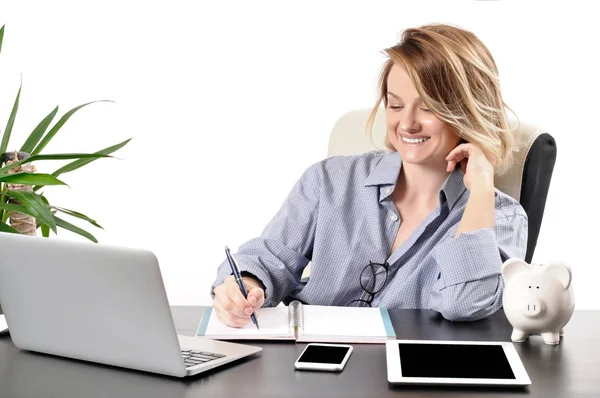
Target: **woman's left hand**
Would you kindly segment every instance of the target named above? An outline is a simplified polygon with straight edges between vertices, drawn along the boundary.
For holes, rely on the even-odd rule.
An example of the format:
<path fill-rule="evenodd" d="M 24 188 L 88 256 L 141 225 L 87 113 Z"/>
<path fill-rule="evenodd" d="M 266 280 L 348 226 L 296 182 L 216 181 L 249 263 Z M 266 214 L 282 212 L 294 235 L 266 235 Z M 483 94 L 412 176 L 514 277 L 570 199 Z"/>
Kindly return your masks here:
<path fill-rule="evenodd" d="M 494 167 L 479 147 L 470 143 L 465 143 L 459 145 L 450 152 L 446 159 L 448 162 L 447 171 L 450 172 L 454 169 L 457 163 L 461 163 L 461 168 L 464 174 L 464 183 L 466 188 L 471 192 L 475 189 L 494 189 Z"/>

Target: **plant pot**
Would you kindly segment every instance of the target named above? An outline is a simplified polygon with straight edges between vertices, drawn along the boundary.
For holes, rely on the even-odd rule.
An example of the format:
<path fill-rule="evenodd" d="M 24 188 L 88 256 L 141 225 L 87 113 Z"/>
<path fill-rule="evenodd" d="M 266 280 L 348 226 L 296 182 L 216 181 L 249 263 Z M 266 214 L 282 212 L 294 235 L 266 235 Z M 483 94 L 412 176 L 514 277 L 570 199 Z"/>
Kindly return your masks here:
<path fill-rule="evenodd" d="M 9 224 L 21 234 L 30 235 L 36 235 L 37 227 L 35 217 L 17 212 L 9 212 Z M 2 164 L 10 165 L 11 164 L 28 158 L 30 154 L 26 152 L 20 152 L 15 151 L 2 154 Z M 22 172 L 35 173 L 35 166 L 31 163 L 27 163 L 25 164 L 19 165 L 9 171 L 8 174 L 12 174 Z M 17 184 L 6 184 L 7 190 L 33 191 L 33 187 L 29 185 Z M 9 203 L 20 204 L 18 200 L 11 198 Z"/>

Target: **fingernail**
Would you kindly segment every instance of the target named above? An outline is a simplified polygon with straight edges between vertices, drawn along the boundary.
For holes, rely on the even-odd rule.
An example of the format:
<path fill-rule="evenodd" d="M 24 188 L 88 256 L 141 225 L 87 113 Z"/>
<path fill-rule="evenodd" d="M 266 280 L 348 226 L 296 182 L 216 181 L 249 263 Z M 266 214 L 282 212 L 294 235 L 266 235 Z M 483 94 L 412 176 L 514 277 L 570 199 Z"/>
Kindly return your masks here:
<path fill-rule="evenodd" d="M 249 299 L 248 297 L 248 302 L 252 305 L 254 306 L 257 302 L 256 298 L 254 297 L 250 297 Z"/>
<path fill-rule="evenodd" d="M 245 312 L 247 315 L 251 315 L 253 312 L 252 308 L 246 308 Z"/>

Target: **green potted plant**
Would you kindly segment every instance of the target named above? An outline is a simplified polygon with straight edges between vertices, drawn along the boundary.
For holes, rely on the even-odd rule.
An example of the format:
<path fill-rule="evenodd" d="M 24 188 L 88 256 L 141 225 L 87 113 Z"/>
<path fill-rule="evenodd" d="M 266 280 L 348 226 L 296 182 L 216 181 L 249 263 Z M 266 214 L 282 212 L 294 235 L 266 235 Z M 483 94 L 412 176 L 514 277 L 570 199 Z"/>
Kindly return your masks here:
<path fill-rule="evenodd" d="M 13 126 L 18 112 L 21 86 L 15 98 L 14 104 L 4 130 L 1 134 L 0 149 L 0 232 L 19 233 L 35 235 L 37 230 L 41 228 L 42 236 L 48 237 L 51 230 L 56 234 L 59 227 L 80 235 L 94 242 L 98 241 L 92 234 L 57 215 L 59 213 L 87 222 L 98 228 L 102 228 L 96 221 L 79 212 L 50 204 L 48 200 L 41 190 L 47 186 L 67 184 L 57 178 L 63 174 L 76 170 L 99 158 L 106 157 L 126 145 L 130 139 L 93 153 L 46 154 L 41 153 L 72 115 L 80 109 L 97 101 L 80 105 L 68 111 L 51 127 L 52 122 L 58 111 L 58 106 L 39 122 L 19 149 L 8 150 Z M 45 160 L 71 160 L 71 162 L 61 167 L 50 174 L 38 173 L 32 162 Z M 0 27 L 0 54 L 1 52 L 5 26 Z"/>

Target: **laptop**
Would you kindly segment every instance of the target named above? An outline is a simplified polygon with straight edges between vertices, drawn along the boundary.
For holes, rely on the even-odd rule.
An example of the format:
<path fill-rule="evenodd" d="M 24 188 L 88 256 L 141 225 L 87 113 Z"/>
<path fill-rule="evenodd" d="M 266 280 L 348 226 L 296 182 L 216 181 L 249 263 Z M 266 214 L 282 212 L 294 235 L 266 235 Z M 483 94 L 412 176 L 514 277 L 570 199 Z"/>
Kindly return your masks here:
<path fill-rule="evenodd" d="M 0 300 L 13 342 L 20 349 L 177 377 L 191 376 L 259 352 L 262 348 L 248 345 L 177 335 L 166 294 L 157 259 L 151 251 L 140 249 L 15 234 L 0 233 Z"/>

